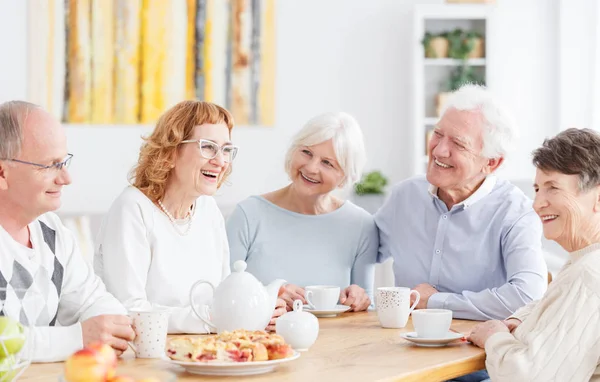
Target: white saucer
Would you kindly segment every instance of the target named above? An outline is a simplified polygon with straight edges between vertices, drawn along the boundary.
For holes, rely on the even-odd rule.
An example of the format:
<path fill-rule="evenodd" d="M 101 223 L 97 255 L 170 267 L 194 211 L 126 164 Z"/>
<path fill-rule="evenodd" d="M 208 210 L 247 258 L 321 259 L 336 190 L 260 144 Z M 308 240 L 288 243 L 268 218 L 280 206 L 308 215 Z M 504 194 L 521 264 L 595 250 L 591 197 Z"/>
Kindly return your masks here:
<path fill-rule="evenodd" d="M 350 306 L 342 305 L 337 305 L 335 308 L 326 310 L 315 310 L 311 309 L 308 305 L 304 305 L 303 310 L 311 313 L 317 317 L 325 318 L 328 317 L 334 317 L 351 309 L 351 307 Z"/>
<path fill-rule="evenodd" d="M 446 345 L 452 342 L 460 339 L 465 336 L 461 333 L 457 333 L 449 331 L 444 338 L 422 338 L 418 337 L 416 332 L 401 333 L 400 336 L 405 339 L 414 343 L 419 346 L 428 347 L 441 347 Z"/>

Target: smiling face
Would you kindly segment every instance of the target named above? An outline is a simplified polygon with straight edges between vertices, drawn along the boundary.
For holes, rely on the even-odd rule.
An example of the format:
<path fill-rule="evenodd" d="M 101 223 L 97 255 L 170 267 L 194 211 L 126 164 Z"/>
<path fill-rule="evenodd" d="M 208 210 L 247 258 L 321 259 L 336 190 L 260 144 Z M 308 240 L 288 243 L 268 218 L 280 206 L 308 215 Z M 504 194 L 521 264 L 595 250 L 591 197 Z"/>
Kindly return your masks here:
<path fill-rule="evenodd" d="M 589 191 L 579 191 L 579 176 L 563 174 L 555 171 L 544 171 L 537 168 L 534 187 L 536 194 L 534 202 L 534 209 L 542 221 L 545 238 L 555 241 L 569 251 L 586 245 L 579 242 L 587 237 L 591 228 L 596 229 L 594 221 L 598 200 L 598 186 Z"/>
<path fill-rule="evenodd" d="M 450 108 L 444 114 L 435 128 L 434 133 L 429 142 L 429 161 L 427 171 L 427 180 L 434 186 L 447 191 L 472 188 L 476 184 L 480 183 L 485 176 L 493 171 L 499 166 L 501 159 L 489 159 L 482 156 L 483 140 L 482 128 L 483 118 L 479 111 L 463 111 Z"/>
<path fill-rule="evenodd" d="M 321 143 L 310 146 L 300 146 L 295 150 L 290 163 L 290 177 L 292 181 L 292 185 L 296 191 L 302 195 L 309 196 L 317 196 L 327 194 L 341 185 L 344 180 L 344 173 L 337 161 L 333 144 L 331 139 Z"/>
<path fill-rule="evenodd" d="M 44 169 L 33 165 L 15 162 L 3 161 L 2 166 L 0 188 L 5 195 L 9 204 L 14 206 L 19 213 L 28 218 L 33 219 L 47 212 L 57 210 L 61 204 L 61 193 L 62 187 L 71 183 L 71 178 L 66 167 L 59 170 L 55 168 Z M 67 155 L 67 142 L 64 130 L 58 121 L 47 112 L 37 108 L 31 110 L 28 114 L 23 129 L 23 139 L 21 153 L 15 158 L 10 158 L 44 165 L 50 165 L 63 161 Z"/>
<path fill-rule="evenodd" d="M 208 147 L 201 147 L 195 142 L 183 144 L 179 147 L 171 176 L 175 187 L 180 187 L 193 195 L 214 195 L 221 181 L 227 172 L 231 163 L 227 162 L 220 149 L 214 158 L 210 159 L 204 158 L 201 151 L 207 151 Z M 229 130 L 226 124 L 221 123 L 219 124 L 205 124 L 194 127 L 190 140 L 206 140 L 216 144 L 220 147 L 231 143 L 230 140 Z"/>

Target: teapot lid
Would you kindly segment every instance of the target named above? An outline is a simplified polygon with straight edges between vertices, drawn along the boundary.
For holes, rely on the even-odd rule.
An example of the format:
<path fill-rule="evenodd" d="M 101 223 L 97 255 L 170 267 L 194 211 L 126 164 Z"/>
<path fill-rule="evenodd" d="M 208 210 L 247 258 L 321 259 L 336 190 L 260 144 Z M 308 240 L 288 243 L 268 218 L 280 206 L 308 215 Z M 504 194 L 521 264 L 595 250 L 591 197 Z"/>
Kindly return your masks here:
<path fill-rule="evenodd" d="M 241 260 L 238 260 L 234 262 L 233 267 L 233 271 L 236 272 L 240 273 L 245 271 L 247 267 L 247 263 L 245 261 Z"/>

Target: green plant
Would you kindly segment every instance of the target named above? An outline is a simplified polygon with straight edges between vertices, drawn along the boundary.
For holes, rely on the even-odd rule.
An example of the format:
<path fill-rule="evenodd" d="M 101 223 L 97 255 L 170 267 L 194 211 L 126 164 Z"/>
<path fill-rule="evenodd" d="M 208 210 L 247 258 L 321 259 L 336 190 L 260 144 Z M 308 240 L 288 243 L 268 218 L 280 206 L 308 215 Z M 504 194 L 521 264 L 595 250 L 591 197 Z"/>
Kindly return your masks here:
<path fill-rule="evenodd" d="M 388 181 L 386 177 L 379 171 L 373 171 L 369 173 L 364 175 L 359 183 L 355 184 L 355 191 L 357 195 L 376 194 L 384 194 L 383 188 L 387 185 Z"/>
<path fill-rule="evenodd" d="M 465 31 L 459 28 L 457 28 L 451 32 L 447 33 L 447 38 L 449 42 L 449 52 L 448 54 L 450 58 L 465 60 L 474 48 L 475 46 L 475 39 L 480 38 L 482 34 L 472 31 Z"/>
<path fill-rule="evenodd" d="M 446 86 L 448 91 L 454 91 L 458 89 L 462 86 L 466 84 L 471 84 L 486 85 L 483 77 L 477 73 L 475 71 L 471 66 L 465 64 L 460 66 L 456 67 L 451 74 Z"/>
<path fill-rule="evenodd" d="M 447 37 L 447 33 L 443 33 L 435 34 L 428 32 L 426 32 L 421 42 L 425 50 L 425 56 L 428 57 L 433 58 L 437 58 L 436 52 L 435 51 L 432 47 L 430 43 L 435 38 L 441 37 L 445 38 Z"/>

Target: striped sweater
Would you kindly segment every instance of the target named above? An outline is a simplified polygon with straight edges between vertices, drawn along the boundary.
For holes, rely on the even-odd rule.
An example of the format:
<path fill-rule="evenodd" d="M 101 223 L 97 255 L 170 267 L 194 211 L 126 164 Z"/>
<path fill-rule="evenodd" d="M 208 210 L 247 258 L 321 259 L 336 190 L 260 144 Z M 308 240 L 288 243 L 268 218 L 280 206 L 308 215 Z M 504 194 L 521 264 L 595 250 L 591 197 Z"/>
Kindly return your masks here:
<path fill-rule="evenodd" d="M 487 355 L 486 366 L 492 381 L 600 381 L 600 244 L 595 244 L 570 254 L 570 259 L 550 285 L 544 297 L 519 309 L 512 317 L 520 319 L 522 323 L 512 334 L 504 332 L 495 334 L 488 339 L 485 345 Z"/>

